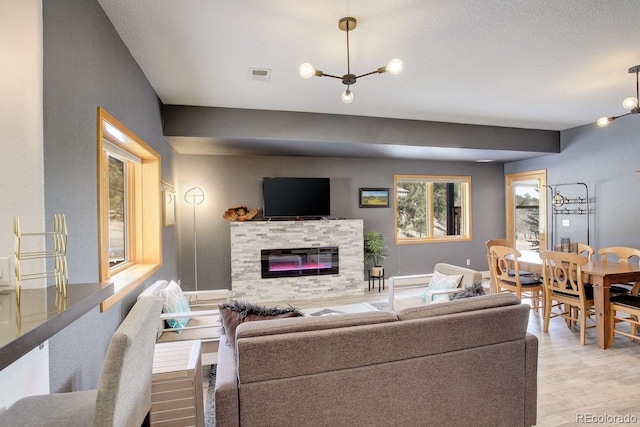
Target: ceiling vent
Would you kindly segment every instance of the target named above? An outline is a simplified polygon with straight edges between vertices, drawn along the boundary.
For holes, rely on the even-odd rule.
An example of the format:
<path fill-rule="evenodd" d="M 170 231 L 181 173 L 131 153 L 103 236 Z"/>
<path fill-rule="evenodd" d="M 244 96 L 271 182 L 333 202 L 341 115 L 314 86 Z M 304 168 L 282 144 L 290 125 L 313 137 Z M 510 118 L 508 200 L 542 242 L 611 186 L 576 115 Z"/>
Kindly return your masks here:
<path fill-rule="evenodd" d="M 257 81 L 266 82 L 270 81 L 271 69 L 249 68 L 249 76 L 250 80 Z"/>

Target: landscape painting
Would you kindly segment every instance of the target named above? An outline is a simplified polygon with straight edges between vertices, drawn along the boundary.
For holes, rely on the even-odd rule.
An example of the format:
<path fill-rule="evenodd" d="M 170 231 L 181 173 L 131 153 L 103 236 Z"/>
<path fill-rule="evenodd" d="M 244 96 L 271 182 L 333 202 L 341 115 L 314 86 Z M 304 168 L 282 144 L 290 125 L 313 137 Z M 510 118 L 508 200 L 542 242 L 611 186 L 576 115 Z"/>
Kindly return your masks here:
<path fill-rule="evenodd" d="M 389 188 L 359 188 L 359 208 L 365 208 L 389 207 Z"/>

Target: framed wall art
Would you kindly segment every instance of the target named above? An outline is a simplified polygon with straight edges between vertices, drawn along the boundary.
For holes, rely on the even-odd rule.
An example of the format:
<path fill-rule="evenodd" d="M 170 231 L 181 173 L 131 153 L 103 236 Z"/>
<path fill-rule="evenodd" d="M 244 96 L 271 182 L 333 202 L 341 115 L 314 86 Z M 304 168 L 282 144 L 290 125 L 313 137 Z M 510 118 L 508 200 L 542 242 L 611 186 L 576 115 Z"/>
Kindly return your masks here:
<path fill-rule="evenodd" d="M 389 207 L 389 188 L 359 188 L 359 208 L 380 208 Z"/>

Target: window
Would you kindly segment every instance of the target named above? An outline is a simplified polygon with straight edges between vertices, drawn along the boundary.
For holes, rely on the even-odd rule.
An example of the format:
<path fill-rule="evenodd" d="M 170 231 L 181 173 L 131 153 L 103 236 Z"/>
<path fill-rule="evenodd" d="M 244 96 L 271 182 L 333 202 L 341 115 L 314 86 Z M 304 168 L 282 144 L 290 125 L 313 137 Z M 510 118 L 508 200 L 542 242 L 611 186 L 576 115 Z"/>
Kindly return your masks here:
<path fill-rule="evenodd" d="M 395 240 L 396 244 L 437 242 L 471 240 L 471 177 L 465 176 L 395 175 L 394 179 L 395 197 Z"/>
<path fill-rule="evenodd" d="M 505 179 L 506 200 L 506 233 L 507 239 L 515 243 L 516 250 L 532 250 L 537 251 L 546 248 L 546 170 L 541 170 L 527 172 L 508 174 Z"/>
<path fill-rule="evenodd" d="M 99 174 L 98 178 L 100 281 L 113 282 L 115 295 L 102 304 L 103 311 L 161 268 L 161 209 L 160 186 L 160 156 L 150 147 L 103 109 L 98 108 L 98 132 Z"/>
<path fill-rule="evenodd" d="M 126 239 L 128 235 L 126 228 L 131 222 L 129 217 L 126 213 L 126 199 L 128 195 L 126 187 L 127 181 L 126 176 L 126 172 L 130 169 L 125 161 L 119 159 L 107 151 L 109 165 L 108 169 L 109 203 L 109 259 L 110 269 L 126 263 L 128 254 Z"/>

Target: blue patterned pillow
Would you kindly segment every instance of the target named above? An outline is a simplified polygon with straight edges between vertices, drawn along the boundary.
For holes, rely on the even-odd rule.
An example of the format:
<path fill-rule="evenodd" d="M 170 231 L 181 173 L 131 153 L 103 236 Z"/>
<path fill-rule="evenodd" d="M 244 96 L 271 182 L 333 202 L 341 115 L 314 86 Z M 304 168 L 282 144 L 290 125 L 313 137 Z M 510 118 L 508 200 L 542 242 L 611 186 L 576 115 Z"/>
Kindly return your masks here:
<path fill-rule="evenodd" d="M 165 288 L 160 291 L 160 295 L 164 298 L 163 309 L 163 313 L 177 313 L 190 312 L 190 306 L 179 285 L 172 280 Z M 183 318 L 169 319 L 166 320 L 167 325 L 171 328 L 182 328 L 186 327 L 190 319 L 188 316 Z M 182 333 L 182 329 L 179 329 L 174 332 Z"/>
<path fill-rule="evenodd" d="M 435 271 L 429 283 L 429 285 L 422 295 L 423 300 L 427 301 L 427 292 L 431 291 L 440 290 L 447 290 L 454 289 L 458 287 L 462 279 L 463 275 L 446 275 L 439 272 Z M 441 301 L 449 301 L 449 294 L 441 294 L 439 295 L 434 295 L 432 301 L 432 302 Z"/>

